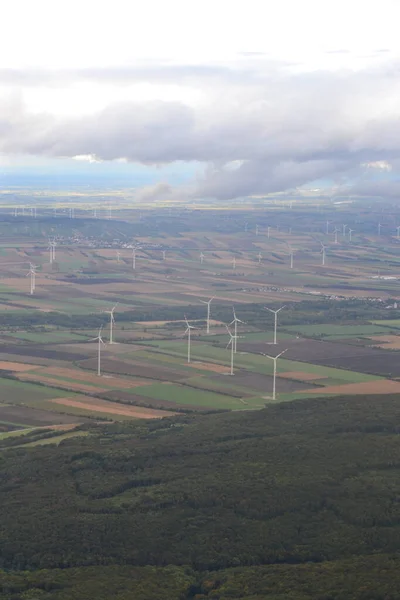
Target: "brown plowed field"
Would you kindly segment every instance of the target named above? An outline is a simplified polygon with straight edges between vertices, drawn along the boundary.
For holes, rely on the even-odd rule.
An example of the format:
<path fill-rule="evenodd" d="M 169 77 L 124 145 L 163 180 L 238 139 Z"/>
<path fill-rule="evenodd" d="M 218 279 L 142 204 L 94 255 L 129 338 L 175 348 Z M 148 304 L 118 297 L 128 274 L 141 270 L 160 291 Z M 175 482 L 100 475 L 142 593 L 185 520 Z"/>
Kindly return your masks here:
<path fill-rule="evenodd" d="M 30 408 L 25 406 L 2 405 L 0 408 L 0 421 L 22 425 L 31 426 L 43 426 L 69 423 L 76 424 L 78 420 L 80 423 L 87 422 L 87 418 L 60 414 L 56 412 Z"/>
<path fill-rule="evenodd" d="M 4 370 L 16 372 L 21 372 L 39 368 L 39 366 L 37 365 L 31 364 L 17 363 L 19 362 L 0 361 L 0 370 Z"/>
<path fill-rule="evenodd" d="M 148 378 L 163 381 L 163 380 L 172 382 L 179 381 L 188 377 L 188 372 L 180 372 L 175 369 L 168 369 L 157 366 L 152 367 L 147 364 L 135 363 L 128 362 L 109 359 L 104 359 L 102 362 L 102 368 L 105 372 Z M 79 363 L 80 366 L 86 369 L 94 370 L 97 369 L 97 359 L 88 359 Z"/>
<path fill-rule="evenodd" d="M 173 415 L 176 413 L 135 406 L 129 406 L 117 404 L 116 402 L 110 402 L 100 399 L 87 399 L 80 401 L 73 398 L 65 398 L 59 398 L 51 400 L 51 402 L 61 405 L 68 406 L 99 412 L 118 415 L 129 416 L 133 418 L 160 418 Z"/>
<path fill-rule="evenodd" d="M 385 336 L 376 336 L 369 338 L 374 342 L 373 346 L 386 349 L 392 349 L 396 350 L 400 349 L 400 336 L 392 335 L 387 335 Z"/>
<path fill-rule="evenodd" d="M 146 385 L 150 384 L 148 380 L 131 380 L 120 377 L 111 376 L 109 375 L 100 377 L 96 374 L 87 371 L 71 369 L 59 367 L 50 367 L 46 369 L 42 369 L 40 374 L 47 376 L 51 376 L 64 377 L 84 382 L 89 384 L 101 385 L 102 382 L 108 386 L 111 386 L 116 389 L 120 388 L 122 389 Z"/>
<path fill-rule="evenodd" d="M 301 372 L 303 371 L 297 371 L 295 372 L 288 372 L 282 373 L 278 376 L 281 378 L 285 378 L 297 380 L 306 382 L 324 378 L 325 376 L 320 374 Z"/>
<path fill-rule="evenodd" d="M 90 385 L 78 382 L 66 381 L 51 378 L 44 375 L 32 373 L 25 373 L 18 374 L 18 379 L 22 381 L 37 381 L 50 386 L 56 387 L 62 389 L 67 389 L 73 391 L 82 392 L 86 392 L 95 394 L 104 392 L 107 388 Z"/>
<path fill-rule="evenodd" d="M 342 395 L 353 394 L 396 394 L 400 393 L 400 382 L 389 380 L 384 380 L 380 380 L 360 383 L 356 383 L 333 386 L 329 386 L 322 388 L 313 388 L 305 390 L 305 393 L 315 394 L 326 393 L 333 393 Z"/>
<path fill-rule="evenodd" d="M 245 388 L 249 390 L 266 393 L 272 389 L 273 381 L 273 377 L 268 375 L 264 375 L 247 371 L 235 371 L 234 384 L 241 388 Z M 277 378 L 277 390 L 282 393 L 307 390 L 311 384 L 298 381 L 285 379 L 279 374 Z M 209 379 L 216 380 L 221 380 L 222 375 L 212 375 Z"/>
<path fill-rule="evenodd" d="M 228 373 L 230 372 L 229 368 L 225 366 L 212 363 L 196 362 L 198 361 L 185 365 L 194 368 L 202 369 L 215 372 L 218 373 Z"/>

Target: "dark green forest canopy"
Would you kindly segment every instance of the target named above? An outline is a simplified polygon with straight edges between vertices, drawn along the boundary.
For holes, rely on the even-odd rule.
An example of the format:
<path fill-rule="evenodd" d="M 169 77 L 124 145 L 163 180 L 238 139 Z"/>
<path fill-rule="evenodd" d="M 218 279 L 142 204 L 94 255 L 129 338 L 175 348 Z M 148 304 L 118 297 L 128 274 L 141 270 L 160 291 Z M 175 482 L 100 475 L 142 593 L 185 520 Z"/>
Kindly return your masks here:
<path fill-rule="evenodd" d="M 63 441 L 59 447 L 5 448 L 0 456 L 0 566 L 7 571 L 0 579 L 0 598 L 160 598 L 245 598 L 249 599 L 318 598 L 396 598 L 400 515 L 400 400 L 399 396 L 360 397 L 308 400 L 276 405 L 262 411 L 178 417 L 163 420 L 101 426 L 85 426 L 92 435 Z M 171 591 L 155 596 L 154 585 Z M 126 591 L 120 596 L 113 594 L 116 588 Z M 137 596 L 127 594 L 134 586 Z M 386 587 L 375 585 L 381 579 Z"/>

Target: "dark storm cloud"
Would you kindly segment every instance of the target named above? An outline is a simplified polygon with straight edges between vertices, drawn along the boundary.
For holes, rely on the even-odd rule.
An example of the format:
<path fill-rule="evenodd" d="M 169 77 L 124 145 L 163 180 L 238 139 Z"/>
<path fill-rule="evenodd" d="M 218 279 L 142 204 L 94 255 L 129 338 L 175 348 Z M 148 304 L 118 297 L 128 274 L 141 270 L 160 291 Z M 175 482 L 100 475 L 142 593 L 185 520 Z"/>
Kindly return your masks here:
<path fill-rule="evenodd" d="M 361 163 L 400 159 L 400 87 L 397 63 L 356 73 L 350 71 L 294 73 L 282 66 L 259 59 L 251 60 L 245 68 L 219 67 L 175 67 L 149 66 L 138 69 L 87 70 L 80 76 L 97 82 L 146 82 L 163 84 L 172 82 L 200 90 L 202 101 L 193 105 L 172 101 L 120 102 L 92 115 L 72 118 L 58 118 L 44 114 L 29 114 L 18 96 L 0 103 L 0 153 L 23 153 L 53 157 L 72 157 L 78 155 L 93 155 L 102 160 L 125 159 L 146 164 L 164 164 L 176 161 L 198 161 L 207 165 L 204 173 L 187 193 L 194 196 L 212 196 L 225 199 L 247 195 L 282 191 L 300 186 L 321 178 L 342 181 L 349 173 L 353 178 L 363 174 Z M 41 79 L 31 71 L 29 76 L 11 74 L 23 87 Z M 143 193 L 171 196 L 174 192 L 170 189 L 160 187 Z M 77 78 L 76 71 L 61 75 L 72 81 Z M 50 77 L 42 73 L 43 82 Z M 6 76 L 0 71 L 0 80 Z"/>

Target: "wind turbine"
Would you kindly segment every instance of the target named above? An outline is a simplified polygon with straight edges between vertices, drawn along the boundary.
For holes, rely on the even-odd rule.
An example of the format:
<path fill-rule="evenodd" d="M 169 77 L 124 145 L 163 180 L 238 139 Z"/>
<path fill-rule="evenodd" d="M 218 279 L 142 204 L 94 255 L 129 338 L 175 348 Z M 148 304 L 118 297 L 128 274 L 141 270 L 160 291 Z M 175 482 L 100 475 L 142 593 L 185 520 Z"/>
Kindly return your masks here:
<path fill-rule="evenodd" d="M 234 255 L 232 262 L 232 267 L 234 271 L 236 268 L 236 258 Z"/>
<path fill-rule="evenodd" d="M 134 271 L 136 268 L 136 250 L 134 247 L 132 250 L 132 267 Z"/>
<path fill-rule="evenodd" d="M 333 232 L 333 233 L 335 237 L 334 243 L 337 244 L 338 242 L 338 233 L 339 231 L 336 227 L 334 231 Z"/>
<path fill-rule="evenodd" d="M 382 225 L 380 222 L 378 225 L 378 233 L 379 237 L 381 235 L 381 231 Z"/>
<path fill-rule="evenodd" d="M 200 263 L 203 264 L 203 263 L 205 256 L 202 251 L 200 254 Z"/>
<path fill-rule="evenodd" d="M 274 340 L 273 344 L 276 345 L 277 343 L 277 322 L 278 314 L 284 307 L 285 309 L 285 305 L 280 308 L 276 310 L 271 309 L 267 307 L 264 307 L 265 309 L 274 314 Z"/>
<path fill-rule="evenodd" d="M 117 249 L 116 254 L 117 258 L 117 262 L 120 263 L 120 258 L 121 254 Z"/>
<path fill-rule="evenodd" d="M 396 227 L 397 233 L 397 239 L 400 239 L 400 226 L 398 226 Z"/>
<path fill-rule="evenodd" d="M 53 262 L 55 261 L 56 257 L 55 248 L 56 250 L 56 244 L 57 246 L 55 239 L 54 239 L 51 244 L 52 248 L 52 258 Z"/>
<path fill-rule="evenodd" d="M 346 229 L 348 226 L 347 224 L 343 224 L 342 226 L 342 230 L 343 238 L 346 234 Z"/>
<path fill-rule="evenodd" d="M 230 339 L 226 347 L 227 349 L 231 344 L 231 358 L 230 375 L 234 375 L 234 357 L 236 342 L 236 335 L 232 335 L 231 331 L 230 331 L 228 326 L 226 324 L 226 328 L 229 334 L 230 338 Z"/>
<path fill-rule="evenodd" d="M 290 269 L 293 269 L 293 265 L 294 253 L 292 248 L 289 244 L 290 260 Z"/>
<path fill-rule="evenodd" d="M 53 244 L 51 240 L 49 240 L 48 249 L 50 253 L 49 258 L 49 263 L 52 264 L 53 262 Z"/>
<path fill-rule="evenodd" d="M 276 401 L 276 381 L 277 365 L 277 361 L 287 350 L 288 349 L 284 350 L 276 356 L 274 357 L 271 356 L 266 354 L 262 354 L 273 361 L 273 392 L 272 399 Z"/>
<path fill-rule="evenodd" d="M 258 259 L 258 263 L 261 264 L 262 256 L 263 255 L 259 252 L 257 257 Z"/>
<path fill-rule="evenodd" d="M 326 235 L 330 234 L 329 233 L 329 226 L 331 222 L 330 221 L 326 221 Z"/>
<path fill-rule="evenodd" d="M 350 228 L 349 229 L 349 241 L 352 242 L 352 232 L 353 234 L 355 230 Z"/>
<path fill-rule="evenodd" d="M 210 330 L 210 304 L 214 298 L 213 296 L 210 300 L 206 301 L 200 300 L 201 303 L 206 304 L 207 304 L 207 334 L 209 334 Z"/>
<path fill-rule="evenodd" d="M 97 375 L 101 377 L 101 344 L 105 345 L 104 344 L 104 342 L 101 336 L 102 328 L 102 326 L 101 326 L 97 337 L 87 340 L 90 341 L 98 341 L 98 360 Z"/>
<path fill-rule="evenodd" d="M 113 344 L 115 343 L 113 340 L 113 325 L 115 322 L 114 313 L 118 304 L 118 303 L 109 311 L 102 311 L 108 314 L 110 314 L 110 335 L 109 344 Z"/>
<path fill-rule="evenodd" d="M 166 259 L 166 252 L 164 249 L 162 252 L 163 257 L 163 261 L 167 260 Z"/>
<path fill-rule="evenodd" d="M 237 324 L 240 323 L 244 324 L 246 323 L 236 317 L 236 315 L 234 307 L 232 307 L 233 311 L 233 317 L 234 317 L 231 323 L 229 323 L 229 326 L 233 324 L 234 324 L 234 353 L 238 352 L 237 351 Z"/>
<path fill-rule="evenodd" d="M 247 234 L 248 228 L 248 222 L 245 222 L 245 231 Z"/>
<path fill-rule="evenodd" d="M 271 227 L 267 227 L 267 237 L 269 240 L 270 236 L 270 233 Z"/>
<path fill-rule="evenodd" d="M 325 266 L 326 255 L 326 251 L 327 247 L 321 242 L 320 241 L 321 245 L 322 249 L 321 248 L 322 260 L 322 266 Z"/>
<path fill-rule="evenodd" d="M 27 274 L 28 277 L 30 274 L 30 293 L 32 296 L 35 290 L 35 285 L 36 269 L 39 268 L 31 263 L 28 264 L 30 264 L 30 268 L 28 273 Z"/>
<path fill-rule="evenodd" d="M 191 361 L 191 330 L 197 328 L 194 326 L 190 325 L 187 319 L 186 314 L 185 316 L 185 322 L 187 327 L 184 333 L 184 335 L 188 334 L 188 345 L 187 362 L 190 363 Z"/>
<path fill-rule="evenodd" d="M 256 224 L 255 229 L 255 235 L 258 236 L 259 234 L 259 228 L 258 224 Z"/>

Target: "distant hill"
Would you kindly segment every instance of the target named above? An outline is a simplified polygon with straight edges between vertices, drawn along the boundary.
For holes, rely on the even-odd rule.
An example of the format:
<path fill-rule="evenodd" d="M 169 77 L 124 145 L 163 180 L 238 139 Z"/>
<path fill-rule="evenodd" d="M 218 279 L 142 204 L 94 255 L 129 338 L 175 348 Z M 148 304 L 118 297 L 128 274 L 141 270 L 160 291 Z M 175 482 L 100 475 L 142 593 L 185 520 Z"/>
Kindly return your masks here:
<path fill-rule="evenodd" d="M 309 400 L 276 405 L 262 411 L 189 416 L 143 422 L 83 427 L 91 435 L 64 440 L 59 446 L 11 447 L 0 453 L 0 599 L 117 600 L 187 600 L 191 599 L 296 600 L 399 599 L 400 577 L 400 398 L 393 395 Z"/>

